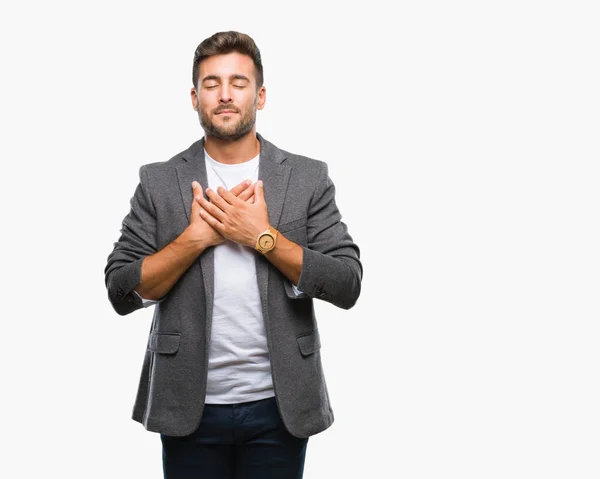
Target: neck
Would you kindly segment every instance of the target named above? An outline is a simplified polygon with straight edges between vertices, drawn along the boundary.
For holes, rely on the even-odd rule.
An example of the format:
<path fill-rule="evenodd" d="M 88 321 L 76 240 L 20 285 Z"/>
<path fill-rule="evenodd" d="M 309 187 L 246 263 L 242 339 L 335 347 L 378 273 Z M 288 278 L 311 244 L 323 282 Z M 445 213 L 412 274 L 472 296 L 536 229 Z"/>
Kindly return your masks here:
<path fill-rule="evenodd" d="M 245 162 L 250 160 L 258 155 L 260 151 L 260 143 L 256 135 L 254 127 L 249 133 L 236 140 L 222 140 L 206 134 L 204 147 L 211 158 L 221 163 L 230 164 L 236 164 Z"/>

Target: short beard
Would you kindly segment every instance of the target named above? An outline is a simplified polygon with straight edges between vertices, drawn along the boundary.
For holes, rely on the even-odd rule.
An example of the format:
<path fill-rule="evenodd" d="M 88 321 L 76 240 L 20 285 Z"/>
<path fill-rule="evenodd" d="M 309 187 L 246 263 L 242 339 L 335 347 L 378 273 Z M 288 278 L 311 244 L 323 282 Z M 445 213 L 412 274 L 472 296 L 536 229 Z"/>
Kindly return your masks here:
<path fill-rule="evenodd" d="M 256 100 L 252 106 L 241 119 L 235 128 L 231 129 L 226 127 L 219 127 L 213 123 L 207 113 L 205 113 L 200 107 L 198 110 L 198 114 L 200 123 L 206 134 L 206 135 L 214 137 L 220 140 L 231 141 L 237 140 L 250 132 L 254 126 L 256 119 L 256 108 L 257 102 Z"/>

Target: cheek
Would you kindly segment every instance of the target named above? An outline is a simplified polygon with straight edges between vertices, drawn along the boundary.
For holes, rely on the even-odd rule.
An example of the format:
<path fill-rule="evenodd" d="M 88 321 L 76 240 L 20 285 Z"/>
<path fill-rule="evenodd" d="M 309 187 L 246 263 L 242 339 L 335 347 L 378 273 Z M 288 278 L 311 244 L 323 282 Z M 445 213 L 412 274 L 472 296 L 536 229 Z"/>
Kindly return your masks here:
<path fill-rule="evenodd" d="M 198 110 L 199 111 L 207 116 L 211 116 L 210 115 L 216 106 L 215 106 L 203 101 L 199 103 Z"/>
<path fill-rule="evenodd" d="M 258 99 L 255 95 L 245 95 L 242 97 L 240 97 L 239 101 L 240 106 L 242 106 L 245 110 L 252 109 L 256 107 L 256 103 Z"/>
<path fill-rule="evenodd" d="M 199 106 L 203 109 L 211 108 L 215 103 L 218 103 L 217 99 L 216 101 L 217 96 L 213 93 L 208 92 L 206 91 L 202 91 L 200 95 L 198 96 Z"/>

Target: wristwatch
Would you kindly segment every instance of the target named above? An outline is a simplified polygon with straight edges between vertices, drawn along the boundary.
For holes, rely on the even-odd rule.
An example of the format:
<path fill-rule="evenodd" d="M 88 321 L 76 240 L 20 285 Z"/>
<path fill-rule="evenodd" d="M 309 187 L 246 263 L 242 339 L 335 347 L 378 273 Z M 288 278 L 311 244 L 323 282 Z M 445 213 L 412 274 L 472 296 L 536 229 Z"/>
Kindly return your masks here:
<path fill-rule="evenodd" d="M 278 235 L 278 231 L 273 227 L 269 227 L 268 229 L 258 235 L 255 247 L 256 250 L 263 254 L 264 254 L 270 251 L 275 247 Z"/>

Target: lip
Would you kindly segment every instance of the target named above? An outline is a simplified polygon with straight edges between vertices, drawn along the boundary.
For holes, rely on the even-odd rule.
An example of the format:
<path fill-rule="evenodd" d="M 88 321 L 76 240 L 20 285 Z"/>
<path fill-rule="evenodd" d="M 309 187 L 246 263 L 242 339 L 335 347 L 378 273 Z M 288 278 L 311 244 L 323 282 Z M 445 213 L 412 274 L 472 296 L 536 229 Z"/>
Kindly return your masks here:
<path fill-rule="evenodd" d="M 218 114 L 216 115 L 225 114 L 229 114 L 238 113 L 232 110 L 224 110 L 222 111 L 221 111 L 215 114 Z"/>

